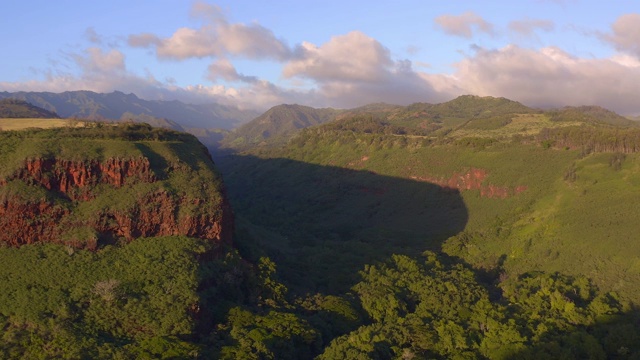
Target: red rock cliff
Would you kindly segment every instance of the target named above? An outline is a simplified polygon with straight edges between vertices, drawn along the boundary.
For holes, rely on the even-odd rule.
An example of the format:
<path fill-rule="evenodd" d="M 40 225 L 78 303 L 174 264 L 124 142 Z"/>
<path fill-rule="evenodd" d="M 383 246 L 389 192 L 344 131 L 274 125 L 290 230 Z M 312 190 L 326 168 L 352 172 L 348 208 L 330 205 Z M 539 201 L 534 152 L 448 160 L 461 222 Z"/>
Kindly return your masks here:
<path fill-rule="evenodd" d="M 52 195 L 51 199 L 36 201 L 7 196 L 0 200 L 0 241 L 13 245 L 19 245 L 37 242 L 60 242 L 94 249 L 99 239 L 108 238 L 124 238 L 130 241 L 138 237 L 181 235 L 209 239 L 213 241 L 230 244 L 233 230 L 233 214 L 222 189 L 202 198 L 189 198 L 161 188 L 140 196 L 124 210 L 100 210 L 81 219 L 74 217 L 74 209 L 95 198 L 93 190 L 96 185 L 104 184 L 118 188 L 139 183 L 155 183 L 158 179 L 146 157 L 130 159 L 111 158 L 103 162 L 95 161 L 72 161 L 56 159 L 30 159 L 12 176 L 0 181 L 0 186 L 6 186 L 9 181 L 23 181 L 28 184 L 45 188 Z M 90 237 L 86 232 L 72 232 L 78 228 L 89 229 Z M 193 211 L 183 211 L 188 208 Z"/>
<path fill-rule="evenodd" d="M 74 188 L 83 188 L 101 183 L 113 185 L 119 187 L 128 182 L 155 182 L 156 178 L 150 167 L 150 161 L 146 158 L 142 157 L 135 159 L 123 159 L 111 158 L 104 162 L 92 161 L 76 161 L 53 159 L 29 159 L 25 161 L 24 167 L 17 171 L 11 179 L 18 179 L 32 183 L 37 183 L 49 190 L 61 192 L 73 199 L 78 195 L 71 191 Z"/>
<path fill-rule="evenodd" d="M 429 176 L 411 176 L 412 180 L 427 181 L 439 185 L 446 189 L 459 190 L 480 190 L 480 196 L 491 198 L 506 198 L 510 196 L 515 195 L 527 190 L 527 186 L 518 186 L 514 188 L 503 186 L 498 186 L 490 184 L 485 185 L 484 182 L 488 175 L 487 171 L 483 169 L 472 168 L 463 173 L 454 173 L 450 178 L 441 178 Z"/>

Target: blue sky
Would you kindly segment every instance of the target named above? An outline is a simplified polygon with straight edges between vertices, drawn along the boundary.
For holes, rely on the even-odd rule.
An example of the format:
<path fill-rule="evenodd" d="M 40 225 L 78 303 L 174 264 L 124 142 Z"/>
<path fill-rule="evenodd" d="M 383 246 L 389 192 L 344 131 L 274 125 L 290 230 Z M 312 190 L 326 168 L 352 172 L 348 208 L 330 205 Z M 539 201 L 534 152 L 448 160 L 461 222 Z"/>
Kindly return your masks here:
<path fill-rule="evenodd" d="M 108 1 L 23 1 L 0 4 L 3 60 L 0 70 L 0 91 L 54 91 L 83 90 L 132 92 L 145 99 L 177 99 L 188 102 L 214 102 L 260 109 L 283 103 L 348 108 L 381 101 L 402 104 L 445 101 L 462 94 L 506 97 L 537 107 L 593 104 L 607 107 L 624 114 L 640 115 L 640 1 L 527 0 L 517 1 L 282 1 L 168 1 L 164 0 Z"/>

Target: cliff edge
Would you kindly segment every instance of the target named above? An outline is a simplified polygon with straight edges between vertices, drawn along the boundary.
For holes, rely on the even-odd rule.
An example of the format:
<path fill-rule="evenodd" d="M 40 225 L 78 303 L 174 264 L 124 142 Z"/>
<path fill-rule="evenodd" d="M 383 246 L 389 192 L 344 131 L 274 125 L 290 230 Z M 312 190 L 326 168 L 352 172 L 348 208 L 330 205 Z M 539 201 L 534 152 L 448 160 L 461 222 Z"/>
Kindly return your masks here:
<path fill-rule="evenodd" d="M 230 244 L 233 230 L 233 217 L 221 179 L 206 148 L 190 135 L 169 130 L 153 128 L 145 124 L 126 124 L 115 126 L 98 125 L 80 129 L 68 128 L 0 133 L 0 238 L 0 242 L 15 246 L 40 242 L 54 242 L 93 250 L 101 244 L 119 241 L 130 241 L 136 238 L 171 235 L 182 235 Z"/>

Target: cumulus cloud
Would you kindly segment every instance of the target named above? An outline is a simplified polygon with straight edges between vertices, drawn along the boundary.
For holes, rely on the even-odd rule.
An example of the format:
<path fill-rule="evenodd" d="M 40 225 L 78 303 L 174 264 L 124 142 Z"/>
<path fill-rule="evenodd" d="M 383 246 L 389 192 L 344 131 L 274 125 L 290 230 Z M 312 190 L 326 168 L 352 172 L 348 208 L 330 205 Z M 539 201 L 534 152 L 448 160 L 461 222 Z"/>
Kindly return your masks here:
<path fill-rule="evenodd" d="M 297 57 L 286 64 L 282 74 L 287 78 L 302 78 L 312 80 L 316 87 L 317 93 L 326 105 L 342 107 L 348 107 L 381 101 L 405 104 L 437 98 L 442 98 L 434 90 L 427 78 L 413 70 L 412 62 L 408 60 L 393 60 L 388 49 L 376 40 L 359 31 L 354 31 L 347 34 L 333 37 L 326 43 L 319 46 L 305 41 L 297 51 Z"/>
<path fill-rule="evenodd" d="M 584 59 L 573 56 L 558 48 L 549 47 L 538 50 L 525 49 L 512 45 L 496 50 L 479 49 L 474 56 L 465 59 L 457 64 L 454 79 L 458 87 L 471 94 L 497 96 L 501 96 L 520 101 L 530 106 L 547 107 L 558 107 L 568 105 L 583 105 L 594 104 L 603 106 L 622 113 L 636 113 L 640 111 L 640 106 L 637 101 L 637 95 L 640 91 L 640 67 L 624 58 L 596 59 Z"/>
<path fill-rule="evenodd" d="M 100 48 L 92 47 L 79 53 L 69 54 L 68 59 L 71 63 L 54 70 L 43 72 L 43 79 L 24 82 L 0 82 L 0 90 L 12 92 L 23 91 L 38 91 L 61 92 L 73 90 L 87 90 L 104 93 L 115 91 L 132 92 L 143 99 L 178 100 L 188 103 L 209 103 L 214 102 L 226 105 L 263 110 L 278 103 L 305 103 L 314 104 L 317 100 L 313 90 L 301 92 L 281 88 L 269 82 L 238 73 L 231 63 L 224 59 L 216 61 L 209 66 L 209 77 L 222 77 L 229 81 L 240 81 L 244 85 L 236 87 L 219 85 L 208 86 L 197 84 L 182 87 L 169 80 L 163 82 L 154 77 L 152 73 L 137 74 L 127 69 L 125 55 L 118 50 L 104 50 Z M 77 68 L 79 72 L 70 72 L 59 69 Z"/>
<path fill-rule="evenodd" d="M 606 41 L 612 44 L 617 50 L 630 53 L 640 58 L 640 14 L 634 14 L 626 14 L 619 17 L 612 26 L 612 33 L 606 34 L 602 34 L 601 37 Z"/>
<path fill-rule="evenodd" d="M 534 36 L 536 30 L 540 30 L 548 32 L 554 30 L 555 26 L 554 22 L 549 20 L 537 19 L 525 19 L 519 20 L 511 21 L 508 25 L 509 30 L 521 36 L 528 37 Z"/>
<path fill-rule="evenodd" d="M 128 36 L 128 44 L 133 47 L 149 47 L 155 49 L 158 58 L 181 60 L 190 58 L 221 57 L 232 55 L 245 57 L 251 59 L 263 59 L 267 58 L 282 60 L 288 58 L 291 54 L 289 47 L 281 40 L 276 38 L 272 31 L 256 23 L 249 24 L 229 23 L 218 7 L 202 3 L 195 3 L 192 9 L 192 15 L 201 17 L 206 20 L 204 25 L 196 29 L 185 27 L 177 29 L 170 37 L 164 38 L 148 33 L 136 34 Z"/>
<path fill-rule="evenodd" d="M 445 33 L 466 38 L 472 38 L 474 31 L 483 32 L 490 35 L 494 35 L 493 25 L 485 20 L 474 12 L 466 12 L 460 15 L 441 15 L 434 20 L 436 24 L 440 26 Z"/>
<path fill-rule="evenodd" d="M 327 43 L 319 47 L 306 41 L 299 47 L 297 59 L 290 61 L 284 68 L 283 73 L 285 77 L 305 77 L 320 81 L 335 80 L 348 80 L 370 82 L 379 80 L 393 63 L 388 50 L 377 41 L 358 31 L 354 31 L 345 35 L 335 36 Z"/>
<path fill-rule="evenodd" d="M 211 80 L 213 85 L 199 83 L 178 86 L 177 81 L 159 80 L 150 73 L 136 73 L 128 69 L 126 55 L 120 49 L 110 45 L 92 28 L 86 29 L 85 38 L 92 44 L 82 52 L 69 55 L 70 64 L 59 64 L 45 72 L 42 80 L 16 83 L 0 82 L 0 89 L 8 91 L 50 91 L 55 92 L 84 89 L 99 92 L 126 91 L 147 99 L 176 99 L 192 103 L 213 102 L 250 108 L 264 109 L 280 103 L 297 103 L 319 107 L 329 106 L 349 108 L 375 102 L 406 104 L 414 102 L 442 102 L 463 94 L 502 96 L 536 107 L 595 104 L 626 114 L 640 114 L 640 106 L 636 99 L 640 89 L 640 14 L 622 15 L 612 26 L 611 32 L 600 36 L 622 52 L 606 59 L 580 58 L 552 46 L 536 50 L 510 45 L 497 49 L 487 49 L 474 45 L 472 52 L 454 66 L 451 74 L 432 74 L 426 59 L 396 59 L 382 43 L 360 31 L 334 36 L 322 44 L 304 42 L 292 49 L 259 24 L 232 24 L 218 7 L 198 2 L 193 5 L 192 16 L 202 21 L 202 26 L 195 28 L 182 27 L 166 38 L 148 32 L 129 36 L 129 46 L 153 49 L 160 59 L 211 58 L 202 81 Z M 458 16 L 444 15 L 434 20 L 447 33 L 468 38 L 479 32 L 493 35 L 493 26 L 474 13 L 469 12 Z M 274 59 L 282 65 L 282 80 L 275 83 L 239 72 L 232 61 L 239 58 L 261 61 Z M 555 27 L 552 21 L 527 19 L 511 22 L 508 27 L 513 33 L 529 37 L 540 31 L 551 31 Z M 226 85 L 217 84 L 222 79 Z"/>
<path fill-rule="evenodd" d="M 250 83 L 254 83 L 258 81 L 258 78 L 253 76 L 248 76 L 238 73 L 236 69 L 230 61 L 226 59 L 218 59 L 209 65 L 208 70 L 207 78 L 214 82 L 221 78 L 227 81 L 233 82 L 234 81 L 238 81 Z"/>

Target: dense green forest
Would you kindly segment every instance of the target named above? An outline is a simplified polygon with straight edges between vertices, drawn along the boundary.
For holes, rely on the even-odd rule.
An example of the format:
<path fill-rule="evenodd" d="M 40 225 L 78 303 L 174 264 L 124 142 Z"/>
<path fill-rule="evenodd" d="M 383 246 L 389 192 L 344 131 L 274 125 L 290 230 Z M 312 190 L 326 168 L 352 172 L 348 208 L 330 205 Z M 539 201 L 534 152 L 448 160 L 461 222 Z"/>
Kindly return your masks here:
<path fill-rule="evenodd" d="M 302 129 L 283 146 L 260 145 L 240 153 L 219 156 L 216 163 L 223 171 L 236 217 L 236 242 L 241 254 L 252 261 L 267 256 L 278 265 L 279 278 L 295 297 L 317 293 L 348 298 L 361 313 L 362 324 L 323 346 L 321 358 L 633 358 L 637 316 L 634 305 L 640 299 L 636 218 L 640 215 L 634 205 L 640 195 L 636 186 L 640 180 L 636 140 L 637 127 L 616 114 L 594 107 L 569 108 L 548 112 L 533 110 L 505 99 L 462 97 L 444 105 L 416 104 L 406 107 L 378 107 L 375 111 L 354 113 L 317 127 Z M 490 328 L 479 318 L 496 322 Z"/>
<path fill-rule="evenodd" d="M 214 152 L 215 166 L 221 172 L 234 215 L 235 230 L 231 244 L 180 235 L 99 241 L 93 250 L 70 243 L 38 243 L 19 247 L 0 245 L 0 358 L 39 358 L 404 359 L 640 359 L 640 315 L 635 306 L 640 300 L 637 229 L 640 171 L 636 127 L 601 109 L 589 107 L 542 112 L 505 99 L 463 97 L 444 104 L 415 104 L 404 108 L 382 104 L 339 113 L 333 121 L 292 132 L 272 143 L 262 142 Z M 207 190 L 206 182 L 222 183 L 192 136 L 144 125 L 123 125 L 0 133 L 1 176 L 10 177 L 20 166 L 20 159 L 61 154 L 70 159 L 146 158 L 164 190 L 181 197 Z M 134 183 L 120 188 L 100 187 L 125 201 L 149 184 Z M 35 186 L 10 188 L 4 185 L 3 201 L 21 189 L 39 199 L 52 194 Z M 185 177 L 177 165 L 200 170 Z M 201 205 L 190 207 L 189 212 L 210 211 Z"/>

